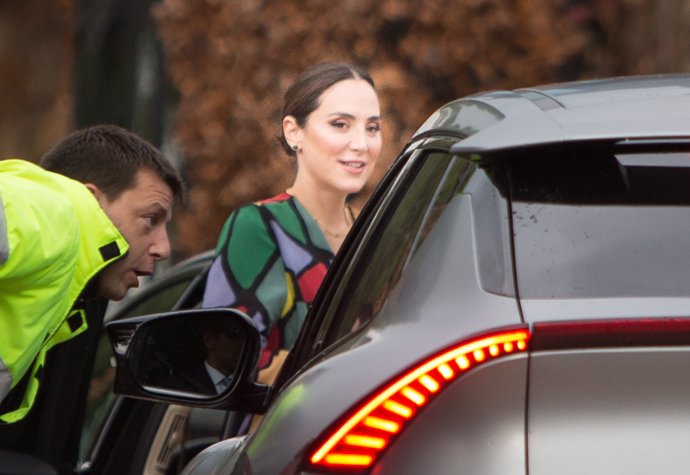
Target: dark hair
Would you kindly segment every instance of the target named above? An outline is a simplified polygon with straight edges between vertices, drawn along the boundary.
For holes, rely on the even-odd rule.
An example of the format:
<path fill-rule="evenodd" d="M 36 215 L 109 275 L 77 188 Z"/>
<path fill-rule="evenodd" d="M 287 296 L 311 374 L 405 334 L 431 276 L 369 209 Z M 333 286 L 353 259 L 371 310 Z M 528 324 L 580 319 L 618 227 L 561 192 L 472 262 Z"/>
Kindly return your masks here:
<path fill-rule="evenodd" d="M 309 114 L 319 107 L 319 99 L 323 92 L 340 81 L 351 79 L 363 79 L 375 89 L 374 82 L 369 74 L 361 68 L 345 63 L 326 62 L 317 64 L 307 69 L 299 76 L 295 80 L 285 93 L 281 117 L 293 116 L 300 127 L 304 127 Z M 278 138 L 282 146 L 289 156 L 295 153 L 287 142 L 281 127 L 281 134 Z"/>
<path fill-rule="evenodd" d="M 84 183 L 92 183 L 99 187 L 109 200 L 116 199 L 121 193 L 134 186 L 137 172 L 144 168 L 153 171 L 170 187 L 177 201 L 183 201 L 185 191 L 182 179 L 170 161 L 156 148 L 135 134 L 114 125 L 99 125 L 78 130 L 63 138 L 55 147 L 42 157 L 40 163 L 43 168 L 66 176 Z"/>

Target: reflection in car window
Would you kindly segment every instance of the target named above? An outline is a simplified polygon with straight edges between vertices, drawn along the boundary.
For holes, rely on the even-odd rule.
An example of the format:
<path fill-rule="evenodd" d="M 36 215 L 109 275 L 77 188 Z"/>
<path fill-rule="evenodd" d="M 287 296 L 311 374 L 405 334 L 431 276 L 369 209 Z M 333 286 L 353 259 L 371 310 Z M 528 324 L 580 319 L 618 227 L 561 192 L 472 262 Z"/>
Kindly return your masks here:
<path fill-rule="evenodd" d="M 355 258 L 362 264 L 353 266 L 357 269 L 348 279 L 349 284 L 345 284 L 339 299 L 328 311 L 337 311 L 338 319 L 331 326 L 327 339 L 329 344 L 367 323 L 377 314 L 385 302 L 391 289 L 396 285 L 407 263 L 433 226 L 455 191 L 459 180 L 472 165 L 465 161 L 460 161 L 445 153 L 435 152 L 418 158 L 394 193 L 400 196 L 393 200 L 380 221 L 374 224 L 365 240 L 367 244 L 362 253 Z"/>
<path fill-rule="evenodd" d="M 88 460 L 95 443 L 99 436 L 116 400 L 112 388 L 115 375 L 115 369 L 111 364 L 112 350 L 107 336 L 105 332 L 100 338 L 96 354 L 87 398 L 84 423 L 82 429 L 80 444 L 79 461 L 84 462 Z M 150 298 L 144 298 L 137 304 L 128 309 L 124 314 L 116 316 L 119 318 L 126 318 L 171 310 L 188 286 L 197 275 L 192 273 L 186 280 L 177 281 L 168 287 L 162 288 Z"/>

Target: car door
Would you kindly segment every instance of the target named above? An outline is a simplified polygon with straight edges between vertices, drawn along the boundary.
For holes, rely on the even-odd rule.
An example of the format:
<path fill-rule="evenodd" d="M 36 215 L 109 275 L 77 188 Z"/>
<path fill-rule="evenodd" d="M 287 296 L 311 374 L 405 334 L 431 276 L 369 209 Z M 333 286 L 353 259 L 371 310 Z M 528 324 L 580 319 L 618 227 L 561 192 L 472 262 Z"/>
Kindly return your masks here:
<path fill-rule="evenodd" d="M 175 473 L 187 459 L 206 446 L 221 438 L 226 411 L 211 411 L 129 399 L 116 396 L 112 391 L 114 372 L 111 348 L 106 335 L 102 334 L 97 347 L 87 400 L 85 418 L 80 435 L 78 471 L 85 474 L 117 474 L 121 473 L 151 475 Z M 109 309 L 105 320 L 110 321 L 167 311 L 174 309 L 195 307 L 200 302 L 206 271 L 212 259 L 213 253 L 209 251 L 172 267 L 144 285 L 140 291 Z M 186 450 L 181 448 L 186 441 Z"/>

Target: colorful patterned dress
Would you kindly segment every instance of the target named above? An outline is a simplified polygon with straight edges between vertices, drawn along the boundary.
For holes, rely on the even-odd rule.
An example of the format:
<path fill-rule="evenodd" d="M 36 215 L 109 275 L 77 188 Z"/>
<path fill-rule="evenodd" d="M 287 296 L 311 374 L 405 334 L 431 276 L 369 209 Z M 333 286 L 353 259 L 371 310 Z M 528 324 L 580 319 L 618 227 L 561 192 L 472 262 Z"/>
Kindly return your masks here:
<path fill-rule="evenodd" d="M 252 318 L 261 334 L 264 351 L 259 362 L 259 369 L 267 366 L 275 353 L 282 349 L 290 349 L 298 334 L 308 310 L 334 256 L 319 226 L 303 206 L 291 195 L 283 193 L 270 199 L 244 206 L 233 212 L 223 226 L 216 249 L 216 257 L 209 272 L 202 307 L 234 307 L 244 312 Z"/>

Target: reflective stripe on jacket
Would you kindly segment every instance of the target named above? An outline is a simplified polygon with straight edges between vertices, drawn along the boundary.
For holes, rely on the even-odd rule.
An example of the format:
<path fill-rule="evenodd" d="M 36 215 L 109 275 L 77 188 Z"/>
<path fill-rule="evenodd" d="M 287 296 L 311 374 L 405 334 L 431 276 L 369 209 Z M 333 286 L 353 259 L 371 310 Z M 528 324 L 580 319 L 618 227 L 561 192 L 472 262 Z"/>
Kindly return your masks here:
<path fill-rule="evenodd" d="M 71 312 L 73 305 L 90 280 L 108 264 L 121 257 L 128 249 L 127 242 L 103 211 L 92 193 L 81 183 L 59 174 L 49 172 L 30 162 L 12 159 L 0 161 L 0 401 L 31 370 L 31 378 L 26 387 L 21 406 L 16 410 L 0 416 L 2 422 L 14 422 L 24 417 L 33 403 L 38 387 L 37 373 L 43 365 L 46 352 L 55 345 L 77 335 L 86 329 L 85 315 Z"/>

